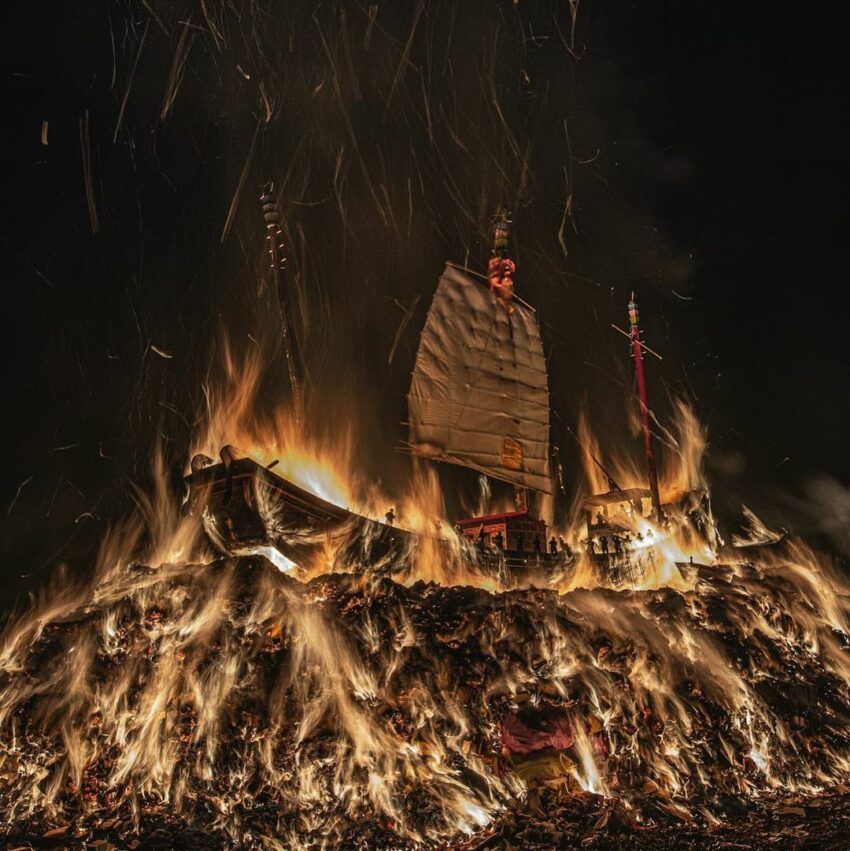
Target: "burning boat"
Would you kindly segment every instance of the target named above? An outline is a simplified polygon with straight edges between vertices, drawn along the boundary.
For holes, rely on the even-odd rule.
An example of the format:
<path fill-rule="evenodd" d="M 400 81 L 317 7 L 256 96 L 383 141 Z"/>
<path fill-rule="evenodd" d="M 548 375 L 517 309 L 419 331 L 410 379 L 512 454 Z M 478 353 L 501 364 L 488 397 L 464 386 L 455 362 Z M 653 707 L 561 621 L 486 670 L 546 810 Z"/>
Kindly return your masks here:
<path fill-rule="evenodd" d="M 189 511 L 201 509 L 208 538 L 223 552 L 236 555 L 261 551 L 279 566 L 286 569 L 310 562 L 319 553 L 329 549 L 334 553 L 336 567 L 368 564 L 374 569 L 385 563 L 398 569 L 409 562 L 416 549 L 413 535 L 389 524 L 372 520 L 321 498 L 249 458 L 237 458 L 234 448 L 226 445 L 221 452 L 221 463 L 216 464 L 205 455 L 193 458 L 193 472 L 188 478 L 190 485 Z"/>
<path fill-rule="evenodd" d="M 454 465 L 513 486 L 513 509 L 459 518 L 451 535 L 437 529 L 410 531 L 397 526 L 392 508 L 381 521 L 322 498 L 273 471 L 276 461 L 265 466 L 226 445 L 218 463 L 204 454 L 194 457 L 188 481 L 188 510 L 202 514 L 206 532 L 218 549 L 230 555 L 264 551 L 282 568 L 368 569 L 372 572 L 417 575 L 424 549 L 429 559 L 436 551 L 508 586 L 561 584 L 577 561 L 572 549 L 533 509 L 542 496 L 552 496 L 548 375 L 536 310 L 514 292 L 516 266 L 507 253 L 511 221 L 501 214 L 495 222 L 493 245 L 486 275 L 448 261 L 444 267 L 421 335 L 407 399 L 409 436 L 401 449 L 427 461 Z M 652 567 L 655 543 L 669 532 L 672 517 L 682 519 L 684 511 L 662 506 L 656 469 L 643 360 L 645 351 L 660 357 L 643 342 L 634 293 L 629 304 L 630 330 L 616 329 L 628 337 L 633 359 L 649 487 L 623 490 L 595 457 L 594 461 L 607 476 L 609 491 L 590 497 L 585 505 L 586 535 L 579 543 L 594 571 L 615 586 L 637 584 Z M 281 275 L 284 261 L 279 212 L 270 188 L 262 196 L 272 274 Z M 300 423 L 303 412 L 294 349 L 284 320 L 283 345 L 295 415 Z"/>
<path fill-rule="evenodd" d="M 464 518 L 454 526 L 458 540 L 437 545 L 455 548 L 486 571 L 513 577 L 550 574 L 566 567 L 572 555 L 568 547 L 549 536 L 546 523 L 529 510 L 530 495 L 553 493 L 549 467 L 549 402 L 546 364 L 535 310 L 514 293 L 513 275 L 516 267 L 508 255 L 509 219 L 500 215 L 495 226 L 495 239 L 486 277 L 448 261 L 441 276 L 421 337 L 408 396 L 409 438 L 404 447 L 413 455 L 466 468 L 514 486 L 515 511 Z M 224 447 L 219 464 L 206 456 L 195 456 L 189 477 L 189 509 L 202 511 L 208 536 L 226 553 L 239 553 L 262 547 L 273 547 L 290 564 L 302 564 L 320 553 L 333 552 L 333 566 L 367 565 L 374 570 L 391 563 L 395 571 L 416 565 L 420 536 L 395 527 L 392 509 L 381 523 L 327 502 L 248 458 L 239 458 L 233 447 Z M 278 213 L 268 192 L 262 197 L 272 269 L 278 274 L 282 264 Z M 300 399 L 288 336 L 285 350 L 294 400 Z"/>

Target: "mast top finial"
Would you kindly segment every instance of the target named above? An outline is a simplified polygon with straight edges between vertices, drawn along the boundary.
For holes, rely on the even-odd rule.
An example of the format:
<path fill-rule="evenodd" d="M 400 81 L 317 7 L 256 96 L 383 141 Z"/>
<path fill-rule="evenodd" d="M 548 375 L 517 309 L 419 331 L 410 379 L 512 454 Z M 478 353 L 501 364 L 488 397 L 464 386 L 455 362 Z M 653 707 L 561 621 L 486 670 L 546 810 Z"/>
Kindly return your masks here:
<path fill-rule="evenodd" d="M 268 182 L 264 184 L 262 193 L 260 197 L 264 219 L 267 227 L 275 227 L 280 225 L 281 218 L 276 195 L 274 182 Z"/>

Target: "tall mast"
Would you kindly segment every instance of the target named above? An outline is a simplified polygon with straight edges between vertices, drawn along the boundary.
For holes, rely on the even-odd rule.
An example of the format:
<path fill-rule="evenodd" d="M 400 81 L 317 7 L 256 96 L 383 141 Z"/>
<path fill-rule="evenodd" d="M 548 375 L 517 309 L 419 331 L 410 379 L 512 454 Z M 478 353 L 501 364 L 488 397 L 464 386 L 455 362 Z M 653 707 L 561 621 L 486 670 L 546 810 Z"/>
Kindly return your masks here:
<path fill-rule="evenodd" d="M 511 222 L 506 211 L 500 210 L 496 217 L 493 234 L 493 243 L 488 264 L 487 275 L 489 288 L 496 296 L 502 309 L 510 316 L 514 311 L 511 301 L 514 294 L 513 276 L 517 267 L 509 255 L 508 246 Z M 528 509 L 528 489 L 514 484 L 514 503 L 517 510 L 523 511 Z"/>
<path fill-rule="evenodd" d="M 641 420 L 644 438 L 644 446 L 648 467 L 649 483 L 654 514 L 657 520 L 663 517 L 658 484 L 657 472 L 650 426 L 650 421 L 646 381 L 643 362 L 643 345 L 640 339 L 640 334 L 638 306 L 633 291 L 628 307 L 630 327 L 630 335 L 632 343 L 632 356 L 635 362 L 635 368 L 640 406 Z"/>
<path fill-rule="evenodd" d="M 261 197 L 261 201 L 266 228 L 266 241 L 275 289 L 281 304 L 280 311 L 282 335 L 282 343 L 287 369 L 293 404 L 297 422 L 302 423 L 303 413 L 301 388 L 298 377 L 292 343 L 289 331 L 285 299 L 282 288 L 282 281 L 286 258 L 281 223 L 281 216 L 274 190 L 274 184 L 270 182 L 265 185 Z"/>
<path fill-rule="evenodd" d="M 439 280 L 422 332 L 408 394 L 409 448 L 414 454 L 457 465 L 543 494 L 553 493 L 548 460 L 550 416 L 547 372 L 537 313 L 514 296 L 507 300 L 513 286 L 510 274 L 514 266 L 506 255 L 507 221 L 499 219 L 497 241 L 493 247 L 484 287 L 471 271 L 448 261 Z M 487 340 L 486 353 L 481 351 L 481 340 Z"/>

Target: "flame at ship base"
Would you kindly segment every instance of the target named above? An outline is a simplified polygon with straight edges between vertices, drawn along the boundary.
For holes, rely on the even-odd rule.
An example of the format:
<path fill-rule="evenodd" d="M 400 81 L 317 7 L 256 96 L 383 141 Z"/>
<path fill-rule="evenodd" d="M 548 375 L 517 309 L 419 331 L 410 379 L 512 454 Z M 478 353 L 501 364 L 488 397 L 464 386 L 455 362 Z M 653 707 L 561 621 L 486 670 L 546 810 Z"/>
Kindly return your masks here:
<path fill-rule="evenodd" d="M 479 831 L 527 794 L 520 759 L 499 746 L 500 724 L 519 707 L 555 707 L 569 718 L 575 741 L 551 783 L 626 800 L 637 812 L 648 795 L 673 808 L 718 811 L 718 792 L 748 795 L 773 788 L 810 792 L 850 777 L 850 596 L 829 560 L 794 539 L 763 550 L 725 550 L 709 516 L 699 515 L 683 496 L 707 486 L 700 471 L 705 434 L 684 406 L 670 438 L 680 447 L 678 471 L 662 471 L 662 489 L 671 514 L 666 524 L 634 518 L 635 558 L 644 562 L 639 580 L 613 588 L 586 555 L 577 518 L 561 530 L 578 553 L 569 573 L 548 589 L 508 589 L 496 578 L 462 566 L 459 549 L 425 546 L 416 575 L 325 574 L 335 561 L 333 551 L 309 571 L 271 550 L 221 561 L 205 542 L 199 517 L 185 516 L 162 485 L 128 524 L 105 537 L 89 584 L 57 583 L 7 626 L 0 640 L 0 807 L 5 822 L 67 823 L 97 812 L 116 812 L 136 823 L 152 801 L 222 832 L 234 843 L 312 849 L 343 838 L 363 819 L 378 819 L 390 843 L 434 844 Z M 328 500 L 379 518 L 389 503 L 398 506 L 399 522 L 432 542 L 453 540 L 436 474 L 420 467 L 409 497 L 392 499 L 361 482 L 354 471 L 357 442 L 353 430 L 333 441 L 295 426 L 280 410 L 263 419 L 253 412 L 262 366 L 249 360 L 248 367 L 232 368 L 222 403 L 211 397 L 208 427 L 195 449 L 208 454 L 232 442 L 265 464 L 278 459 L 280 473 Z M 263 807 L 275 836 L 254 836 L 250 812 Z M 615 472 L 627 487 L 641 482 L 620 464 Z"/>

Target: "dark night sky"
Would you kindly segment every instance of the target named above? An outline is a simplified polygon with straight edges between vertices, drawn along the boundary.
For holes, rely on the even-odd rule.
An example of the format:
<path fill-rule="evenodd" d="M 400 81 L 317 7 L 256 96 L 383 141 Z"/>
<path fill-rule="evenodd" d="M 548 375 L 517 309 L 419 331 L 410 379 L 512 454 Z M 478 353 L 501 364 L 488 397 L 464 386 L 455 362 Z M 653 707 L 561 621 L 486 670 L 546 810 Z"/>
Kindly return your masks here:
<path fill-rule="evenodd" d="M 495 0 L 387 3 L 208 3 L 209 21 L 196 3 L 149 3 L 157 19 L 140 3 L 81 0 L 72 4 L 3 4 L 3 203 L 4 446 L 0 492 L 0 551 L 6 600 L 37 579 L 57 557 L 82 561 L 110 519 L 128 507 L 129 481 L 145 481 L 151 446 L 160 434 L 174 463 L 182 457 L 223 327 L 241 346 L 268 306 L 255 296 L 263 244 L 257 196 L 264 179 L 284 180 L 292 281 L 305 300 L 295 328 L 317 385 L 363 400 L 364 467 L 392 481 L 402 462 L 393 453 L 417 333 L 437 275 L 447 256 L 483 264 L 487 222 L 500 202 L 513 207 L 519 291 L 539 307 L 551 356 L 553 408 L 568 423 L 585 399 L 598 432 L 621 433 L 624 388 L 607 376 L 627 376 L 627 355 L 608 323 L 623 323 L 628 289 L 637 289 L 651 342 L 666 354 L 654 375 L 659 414 L 670 413 L 664 389 L 691 397 L 712 435 L 709 469 L 726 502 L 749 501 L 810 532 L 824 506 L 808 511 L 801 501 L 828 488 L 846 518 L 850 461 L 846 452 L 848 359 L 845 337 L 848 134 L 846 52 L 839 23 L 791 4 L 730 9 L 714 2 L 584 1 L 570 55 L 568 3 Z M 223 243 L 222 229 L 262 112 L 260 82 L 273 118 L 261 128 L 233 226 Z M 80 125 L 87 112 L 99 235 L 91 232 L 82 167 Z M 184 30 L 191 45 L 172 109 L 162 118 L 163 101 Z M 422 294 L 393 364 L 386 361 L 402 311 Z M 567 174 L 574 197 L 565 258 L 558 241 Z M 118 112 L 132 76 L 122 125 L 113 144 Z M 49 121 L 49 146 L 38 142 L 43 120 Z M 150 343 L 175 355 L 166 361 L 149 350 Z"/>

